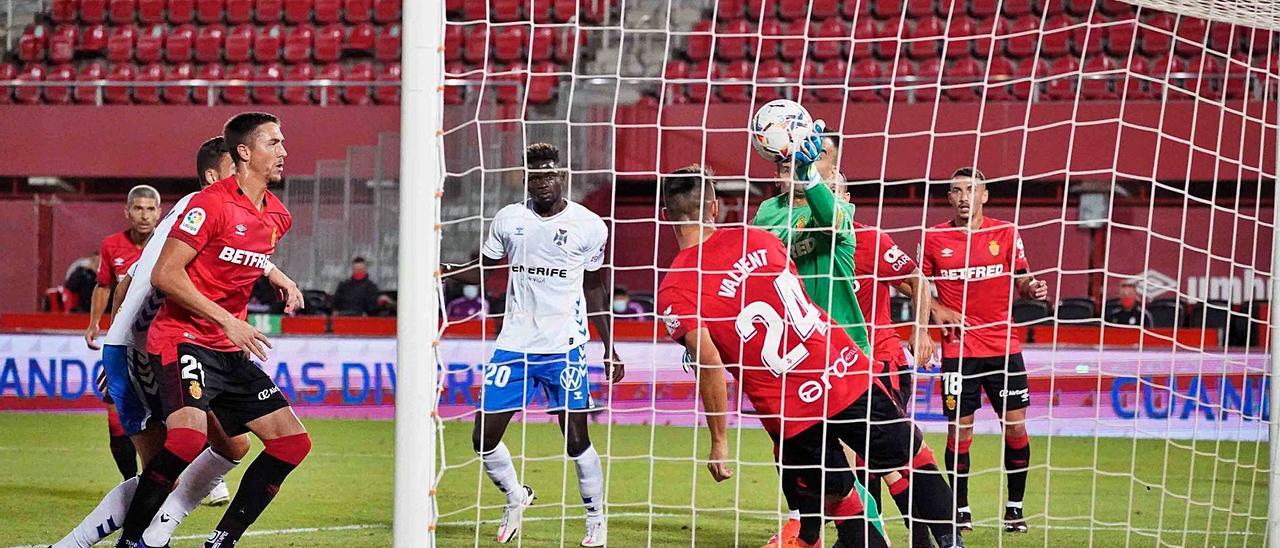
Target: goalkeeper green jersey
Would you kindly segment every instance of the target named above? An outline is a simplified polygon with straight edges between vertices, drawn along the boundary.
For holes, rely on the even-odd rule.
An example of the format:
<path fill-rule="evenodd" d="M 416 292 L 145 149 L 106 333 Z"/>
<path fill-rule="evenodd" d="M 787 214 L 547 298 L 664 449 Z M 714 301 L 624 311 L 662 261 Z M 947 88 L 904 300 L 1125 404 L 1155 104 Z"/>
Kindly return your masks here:
<path fill-rule="evenodd" d="M 791 256 L 810 299 L 823 308 L 832 319 L 833 323 L 843 328 L 853 341 L 868 355 L 872 354 L 866 324 L 856 299 L 854 265 L 855 240 L 852 225 L 853 205 L 839 200 L 826 185 L 817 184 L 806 192 L 807 204 L 791 207 L 790 195 L 782 194 L 764 201 L 760 206 L 752 223 L 777 235 L 790 250 Z"/>

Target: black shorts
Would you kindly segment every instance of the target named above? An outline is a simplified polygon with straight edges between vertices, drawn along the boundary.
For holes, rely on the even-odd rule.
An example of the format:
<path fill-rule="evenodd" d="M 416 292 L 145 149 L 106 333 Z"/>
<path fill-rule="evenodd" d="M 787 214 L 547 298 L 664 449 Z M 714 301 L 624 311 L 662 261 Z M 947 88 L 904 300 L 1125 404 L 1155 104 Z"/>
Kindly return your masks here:
<path fill-rule="evenodd" d="M 948 420 L 974 414 L 981 406 L 981 391 L 985 391 L 996 413 L 1001 416 L 1007 411 L 1029 408 L 1030 401 L 1026 369 L 1021 353 L 1016 353 L 1008 356 L 977 358 L 943 358 L 942 363 L 942 408 Z"/>
<path fill-rule="evenodd" d="M 177 362 L 162 365 L 158 373 L 161 398 L 165 416 L 185 407 L 195 407 L 207 412 L 212 410 L 229 438 L 248 432 L 247 423 L 288 406 L 288 402 L 270 377 L 240 351 L 220 352 L 189 343 L 181 343 L 177 349 Z M 153 355 L 153 362 L 159 363 L 160 357 Z"/>

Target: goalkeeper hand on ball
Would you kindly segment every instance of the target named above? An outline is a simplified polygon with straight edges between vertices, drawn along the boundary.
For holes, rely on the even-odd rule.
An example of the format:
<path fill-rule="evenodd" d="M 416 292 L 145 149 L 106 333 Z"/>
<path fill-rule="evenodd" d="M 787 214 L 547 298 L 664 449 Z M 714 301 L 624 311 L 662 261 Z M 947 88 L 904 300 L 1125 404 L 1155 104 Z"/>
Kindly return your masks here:
<path fill-rule="evenodd" d="M 822 178 L 815 166 L 816 162 L 822 154 L 823 148 L 823 135 L 825 131 L 825 122 L 821 120 L 816 120 L 813 126 L 812 132 L 799 147 L 793 157 L 793 177 L 805 191 L 822 182 Z"/>

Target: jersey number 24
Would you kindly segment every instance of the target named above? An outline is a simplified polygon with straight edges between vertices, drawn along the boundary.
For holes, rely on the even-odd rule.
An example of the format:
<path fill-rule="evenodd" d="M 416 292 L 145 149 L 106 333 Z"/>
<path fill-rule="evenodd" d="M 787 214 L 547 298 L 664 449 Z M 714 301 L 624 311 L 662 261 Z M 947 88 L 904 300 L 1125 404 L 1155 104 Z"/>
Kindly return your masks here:
<path fill-rule="evenodd" d="M 826 335 L 830 327 L 822 318 L 821 312 L 805 295 L 799 280 L 789 271 L 783 271 L 774 279 L 774 286 L 782 303 L 786 319 L 769 303 L 762 301 L 754 301 L 746 305 L 736 318 L 736 330 L 743 341 L 749 341 L 758 334 L 757 322 L 764 324 L 764 337 L 760 359 L 776 375 L 781 375 L 794 368 L 810 354 L 802 343 L 816 332 Z M 782 346 L 789 322 L 801 339 L 794 347 L 783 354 Z"/>

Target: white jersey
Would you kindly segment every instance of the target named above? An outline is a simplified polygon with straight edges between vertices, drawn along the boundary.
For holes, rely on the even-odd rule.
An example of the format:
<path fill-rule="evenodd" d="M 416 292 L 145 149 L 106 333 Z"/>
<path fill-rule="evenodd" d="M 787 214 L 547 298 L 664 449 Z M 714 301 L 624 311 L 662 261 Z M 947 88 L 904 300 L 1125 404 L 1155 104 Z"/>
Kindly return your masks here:
<path fill-rule="evenodd" d="M 193 192 L 179 200 L 155 228 L 140 257 L 128 270 L 132 280 L 125 296 L 123 302 L 113 320 L 106 336 L 103 340 L 104 344 L 133 347 L 145 353 L 148 329 L 163 301 L 164 297 L 152 288 L 151 275 L 172 226 L 185 210 L 188 203 L 196 193 Z"/>
<path fill-rule="evenodd" d="M 496 344 L 497 348 L 508 351 L 541 354 L 565 353 L 587 342 L 589 338 L 583 282 L 584 272 L 598 270 L 603 262 L 608 235 L 606 226 L 599 216 L 577 203 L 569 202 L 563 211 L 552 217 L 541 217 L 525 203 L 512 204 L 499 211 L 491 225 L 489 235 L 482 247 L 483 254 L 490 259 L 508 258 L 510 272 L 503 325 Z"/>

